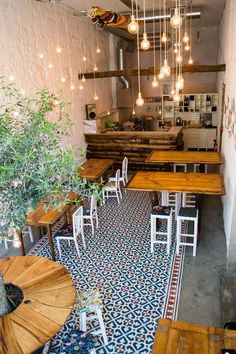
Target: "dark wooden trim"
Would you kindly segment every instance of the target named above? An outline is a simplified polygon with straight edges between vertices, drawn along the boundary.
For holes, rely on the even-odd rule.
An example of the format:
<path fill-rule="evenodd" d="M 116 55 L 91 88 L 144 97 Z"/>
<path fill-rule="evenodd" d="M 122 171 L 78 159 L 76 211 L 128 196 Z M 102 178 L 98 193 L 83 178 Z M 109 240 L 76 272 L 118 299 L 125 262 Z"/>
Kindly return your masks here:
<path fill-rule="evenodd" d="M 86 79 L 103 78 L 115 77 L 126 76 L 137 76 L 138 74 L 138 69 L 126 69 L 124 70 L 119 70 L 109 71 L 97 72 L 79 73 L 77 77 L 81 78 L 83 74 Z M 216 72 L 225 71 L 226 69 L 226 65 L 224 64 L 221 64 L 217 65 L 184 65 L 182 68 L 182 72 L 185 73 L 195 73 L 212 72 Z M 145 76 L 152 75 L 153 75 L 153 67 L 148 67 L 150 68 L 142 69 L 140 70 L 140 74 Z M 175 73 L 176 68 L 171 68 L 172 73 Z M 156 74 L 158 74 L 160 69 L 156 69 Z"/>

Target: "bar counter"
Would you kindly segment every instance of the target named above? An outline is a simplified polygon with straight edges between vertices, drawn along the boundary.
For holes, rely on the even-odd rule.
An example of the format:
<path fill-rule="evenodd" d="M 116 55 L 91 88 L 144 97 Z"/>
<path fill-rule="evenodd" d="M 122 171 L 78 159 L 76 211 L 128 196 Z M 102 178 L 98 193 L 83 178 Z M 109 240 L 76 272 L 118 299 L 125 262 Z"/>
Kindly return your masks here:
<path fill-rule="evenodd" d="M 90 133 L 85 134 L 85 138 L 87 145 L 87 158 L 106 158 L 113 159 L 119 163 L 126 155 L 128 158 L 130 163 L 134 165 L 146 165 L 145 161 L 152 150 L 183 150 L 183 141 L 182 126 L 174 126 L 165 131 L 162 130 L 158 131 L 124 131 L 100 133 Z"/>

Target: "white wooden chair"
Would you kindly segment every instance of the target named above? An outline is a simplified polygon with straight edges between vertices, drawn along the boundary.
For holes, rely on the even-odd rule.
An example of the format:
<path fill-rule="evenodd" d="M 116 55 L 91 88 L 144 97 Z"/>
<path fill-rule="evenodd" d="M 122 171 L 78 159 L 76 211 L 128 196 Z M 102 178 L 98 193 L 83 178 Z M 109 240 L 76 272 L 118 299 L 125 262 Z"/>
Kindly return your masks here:
<path fill-rule="evenodd" d="M 23 237 L 28 236 L 29 236 L 32 244 L 34 241 L 32 229 L 32 227 L 27 225 L 22 229 L 22 235 Z M 8 248 L 8 243 L 13 243 L 14 239 L 9 237 L 5 237 L 4 240 L 4 244 L 6 251 Z"/>
<path fill-rule="evenodd" d="M 173 172 L 182 172 L 187 173 L 187 164 L 183 163 L 174 163 L 173 166 Z M 178 170 L 181 169 L 183 170 Z"/>
<path fill-rule="evenodd" d="M 158 206 L 153 208 L 153 210 L 151 214 L 151 253 L 155 252 L 154 251 L 154 244 L 166 244 L 167 246 L 167 253 L 169 256 L 171 244 L 172 219 L 172 214 L 171 207 L 163 206 Z M 162 223 L 161 224 L 162 227 L 158 226 L 157 225 L 158 221 L 162 220 L 166 223 L 166 228 L 164 227 Z"/>
<path fill-rule="evenodd" d="M 92 195 L 91 198 L 90 204 L 90 208 L 83 208 L 83 226 L 91 226 L 92 230 L 92 234 L 94 235 L 94 218 L 96 221 L 96 228 L 98 228 L 98 224 L 97 205 L 97 200 L 95 195 Z"/>
<path fill-rule="evenodd" d="M 78 243 L 77 238 L 80 234 L 81 235 L 84 248 L 86 248 L 84 237 L 83 226 L 83 206 L 80 206 L 75 212 L 72 216 L 72 225 L 66 225 L 59 230 L 57 232 L 55 236 L 60 257 L 62 255 L 60 243 L 63 240 L 67 240 L 70 246 L 70 241 L 74 241 L 76 249 L 79 257 L 80 255 L 79 247 Z"/>
<path fill-rule="evenodd" d="M 120 175 L 119 181 L 122 182 L 123 186 L 125 186 L 127 184 L 128 180 L 128 158 L 126 157 L 125 156 L 122 162 L 121 177 Z M 109 181 L 115 181 L 115 177 L 111 177 L 110 176 Z"/>
<path fill-rule="evenodd" d="M 116 197 L 119 205 L 120 203 L 120 199 L 122 199 L 122 196 L 120 186 L 120 170 L 119 168 L 116 172 L 115 179 L 114 181 L 110 181 L 105 185 L 103 195 L 103 200 L 105 205 L 105 198 L 114 197 Z"/>
<path fill-rule="evenodd" d="M 193 247 L 193 256 L 196 256 L 197 243 L 198 229 L 198 210 L 197 208 L 185 207 L 181 207 L 179 211 L 179 213 L 177 217 L 177 223 L 176 236 L 177 242 L 176 249 L 176 253 L 179 254 L 179 250 L 180 246 L 189 246 Z M 188 238 L 192 238 L 192 242 L 188 241 L 190 239 Z"/>
<path fill-rule="evenodd" d="M 181 206 L 181 193 L 169 192 L 161 192 L 161 205 L 164 206 L 171 206 L 172 213 L 174 214 L 175 218 L 175 220 L 177 220 L 177 216 L 180 208 Z"/>

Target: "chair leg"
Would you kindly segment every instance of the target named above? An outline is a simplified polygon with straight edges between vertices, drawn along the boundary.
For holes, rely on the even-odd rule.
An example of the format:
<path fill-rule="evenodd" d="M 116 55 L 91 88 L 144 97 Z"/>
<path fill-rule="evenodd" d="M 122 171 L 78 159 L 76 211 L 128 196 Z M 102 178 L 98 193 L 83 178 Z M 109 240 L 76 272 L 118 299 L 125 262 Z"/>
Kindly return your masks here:
<path fill-rule="evenodd" d="M 59 253 L 60 258 L 62 255 L 60 243 L 59 239 L 56 239 L 58 249 Z"/>
<path fill-rule="evenodd" d="M 154 240 L 155 230 L 154 219 L 151 215 L 151 253 L 155 252 L 154 251 Z"/>
<path fill-rule="evenodd" d="M 85 312 L 81 312 L 80 315 L 80 330 L 84 332 L 86 332 L 86 324 L 87 316 Z"/>
<path fill-rule="evenodd" d="M 120 199 L 122 199 L 122 194 L 121 189 L 119 184 L 118 190 L 120 195 Z"/>
<path fill-rule="evenodd" d="M 96 224 L 96 228 L 98 228 L 98 217 L 97 210 L 95 214 Z"/>
<path fill-rule="evenodd" d="M 109 344 L 108 343 L 108 339 L 107 337 L 105 328 L 102 315 L 101 309 L 97 309 L 96 312 L 100 327 L 104 342 L 105 345 Z"/>
<path fill-rule="evenodd" d="M 79 257 L 80 257 L 80 253 L 78 243 L 76 239 L 74 239 L 76 250 Z"/>
<path fill-rule="evenodd" d="M 119 194 L 117 190 L 116 189 L 116 193 L 115 191 L 117 199 L 119 205 L 120 203 Z"/>
<path fill-rule="evenodd" d="M 82 227 L 81 232 L 82 241 L 84 248 L 85 249 L 86 249 L 86 245 L 84 235 L 84 231 Z"/>
<path fill-rule="evenodd" d="M 93 216 L 90 217 L 90 222 L 92 230 L 92 235 L 94 235 L 94 229 Z"/>
<path fill-rule="evenodd" d="M 34 241 L 33 235 L 32 228 L 31 226 L 27 227 L 29 228 L 29 233 L 31 242 L 33 243 Z"/>
<path fill-rule="evenodd" d="M 194 241 L 193 252 L 193 256 L 196 256 L 197 243 L 197 239 L 198 225 L 197 220 L 194 220 Z"/>
<path fill-rule="evenodd" d="M 179 218 L 177 216 L 177 220 L 176 235 L 176 254 L 179 255 L 179 250 L 180 244 L 179 246 L 181 235 L 180 237 L 181 229 L 181 222 Z"/>
<path fill-rule="evenodd" d="M 167 221 L 167 252 L 168 256 L 170 254 L 171 240 L 171 234 L 172 224 L 172 220 L 171 215 L 170 217 Z"/>

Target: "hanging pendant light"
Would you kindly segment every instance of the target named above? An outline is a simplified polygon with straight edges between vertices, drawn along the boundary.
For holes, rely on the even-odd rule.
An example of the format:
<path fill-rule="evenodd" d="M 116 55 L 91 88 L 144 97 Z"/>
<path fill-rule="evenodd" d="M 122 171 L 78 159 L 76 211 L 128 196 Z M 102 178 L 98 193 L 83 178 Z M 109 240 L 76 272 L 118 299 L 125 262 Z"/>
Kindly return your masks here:
<path fill-rule="evenodd" d="M 101 51 L 101 50 L 97 45 L 96 52 L 98 55 Z"/>
<path fill-rule="evenodd" d="M 184 34 L 183 41 L 184 43 L 188 43 L 189 41 L 189 37 L 186 31 Z M 185 19 L 185 21 L 186 21 L 186 20 Z"/>
<path fill-rule="evenodd" d="M 139 26 L 137 21 L 135 21 L 134 10 L 134 0 L 132 0 L 131 5 L 132 3 L 132 7 L 131 20 L 128 26 L 128 32 L 132 34 L 137 34 L 137 33 L 139 30 Z M 137 0 L 136 1 L 136 8 L 137 6 Z"/>
<path fill-rule="evenodd" d="M 179 28 L 182 24 L 182 19 L 179 13 L 179 12 L 178 8 L 175 8 L 175 11 L 173 16 L 171 17 L 170 22 L 171 27 L 175 29 Z"/>
<path fill-rule="evenodd" d="M 191 65 L 193 64 L 193 60 L 191 56 L 190 57 L 188 61 L 188 64 Z"/>
<path fill-rule="evenodd" d="M 165 31 L 162 35 L 161 40 L 162 43 L 166 43 L 167 41 L 167 37 Z"/>
<path fill-rule="evenodd" d="M 82 82 L 85 82 L 86 80 L 83 74 L 82 78 Z"/>
<path fill-rule="evenodd" d="M 131 15 L 131 21 L 128 26 L 128 32 L 132 34 L 137 34 L 137 33 L 139 29 L 138 23 L 135 20 L 135 19 L 134 15 Z"/>
<path fill-rule="evenodd" d="M 179 75 L 176 83 L 176 90 L 178 91 L 183 89 L 184 87 L 184 79 L 182 75 Z"/>
<path fill-rule="evenodd" d="M 174 102 L 179 102 L 180 101 L 180 97 L 179 93 L 175 93 L 173 97 Z"/>
<path fill-rule="evenodd" d="M 156 77 L 156 46 L 155 29 L 155 13 L 154 4 L 154 0 L 153 1 L 153 57 L 154 65 L 153 80 L 151 84 L 152 88 L 155 88 L 159 86 L 159 84 Z"/>
<path fill-rule="evenodd" d="M 151 84 L 152 87 L 155 88 L 159 86 L 159 81 L 158 83 L 157 79 L 155 75 L 153 78 L 153 80 Z"/>
<path fill-rule="evenodd" d="M 140 63 L 139 46 L 139 35 L 137 31 L 137 54 L 138 70 L 138 98 L 136 100 L 136 105 L 139 106 L 143 106 L 144 104 L 144 99 L 142 97 L 141 90 L 141 86 L 140 69 Z M 136 7 L 136 16 L 138 19 L 138 7 Z M 145 6 L 145 2 L 144 0 L 144 4 Z"/>
<path fill-rule="evenodd" d="M 185 51 L 189 51 L 190 50 L 190 46 L 189 43 L 186 43 L 185 47 L 184 48 Z"/>
<path fill-rule="evenodd" d="M 176 62 L 178 63 L 182 63 L 183 59 L 183 58 L 180 52 L 179 51 L 176 57 Z"/>
<path fill-rule="evenodd" d="M 84 87 L 83 83 L 80 83 L 79 88 L 81 90 L 85 89 L 84 88 Z"/>
<path fill-rule="evenodd" d="M 146 22 L 145 7 L 145 0 L 143 0 L 143 4 L 144 18 L 144 28 L 143 39 L 141 43 L 141 48 L 144 50 L 148 50 L 150 47 L 150 43 L 147 38 L 146 26 Z"/>
<path fill-rule="evenodd" d="M 171 72 L 171 70 L 168 64 L 167 59 L 164 59 L 164 64 L 161 68 L 161 72 L 163 73 L 164 77 L 167 76 L 167 77 L 170 76 Z"/>

